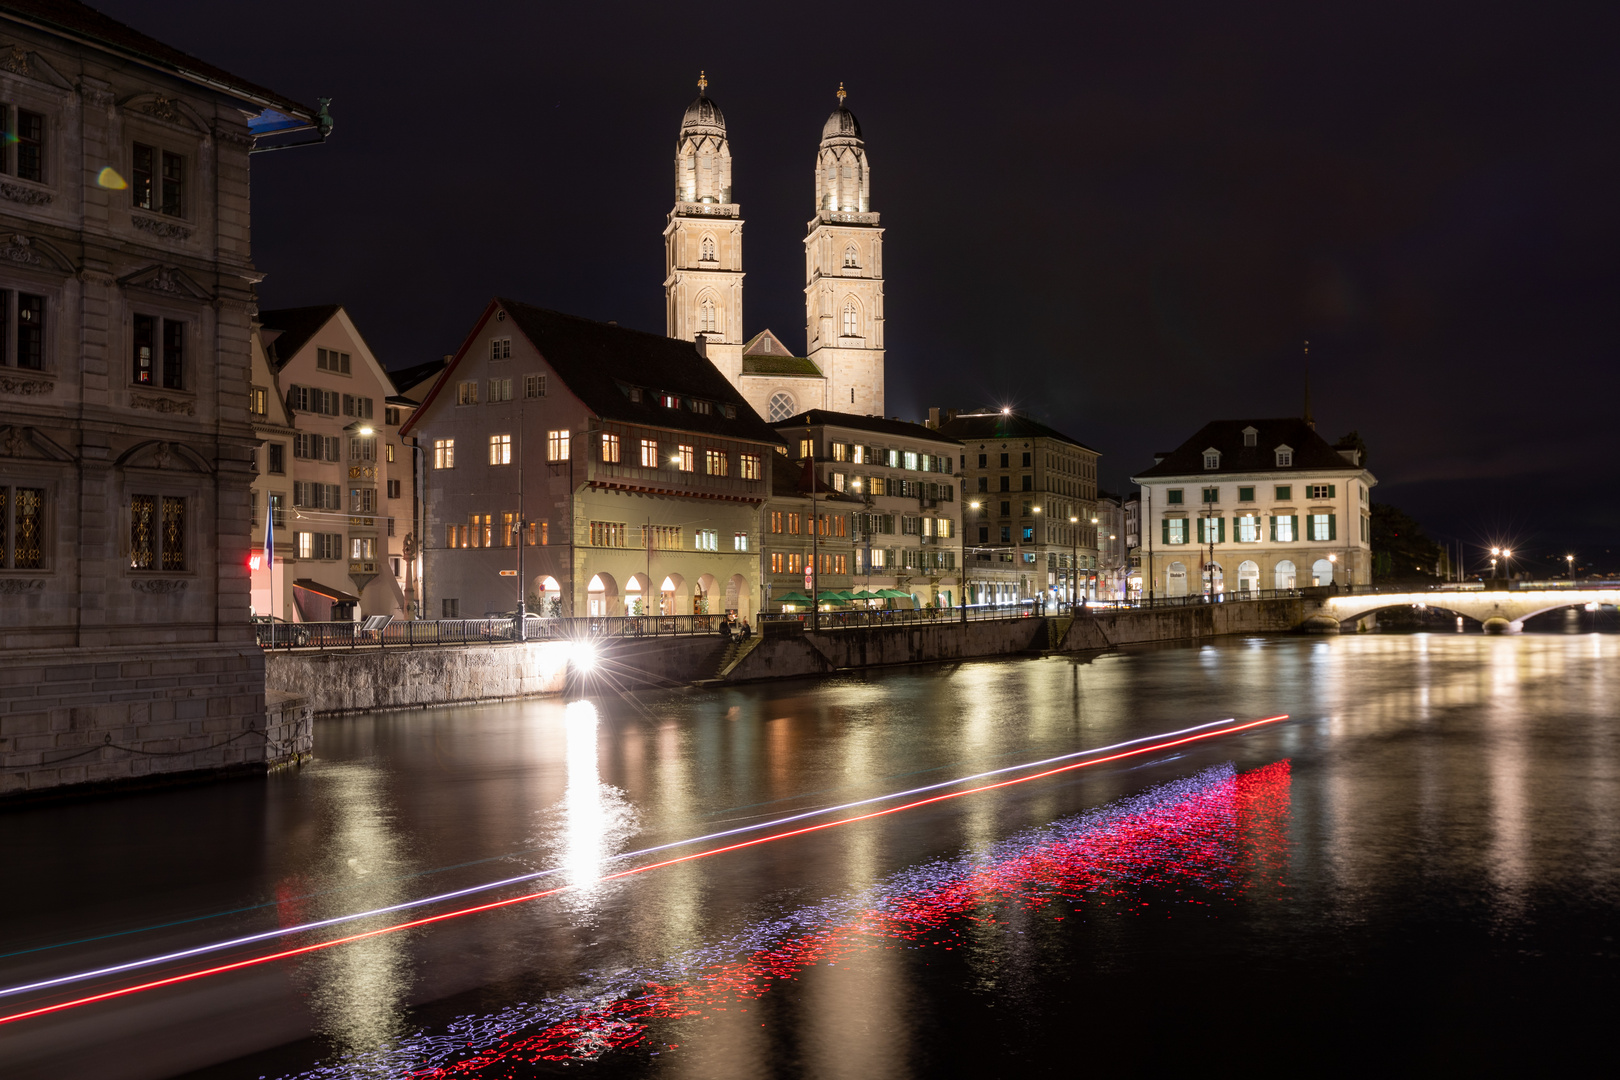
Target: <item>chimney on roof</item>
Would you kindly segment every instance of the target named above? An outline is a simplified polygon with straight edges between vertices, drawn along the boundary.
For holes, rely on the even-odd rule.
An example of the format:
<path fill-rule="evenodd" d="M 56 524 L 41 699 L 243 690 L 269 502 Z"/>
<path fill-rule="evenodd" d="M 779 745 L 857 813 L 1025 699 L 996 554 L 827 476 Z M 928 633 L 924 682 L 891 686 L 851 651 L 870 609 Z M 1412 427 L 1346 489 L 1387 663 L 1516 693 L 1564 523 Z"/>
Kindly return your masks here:
<path fill-rule="evenodd" d="M 940 417 L 941 409 L 934 407 L 930 407 L 928 411 L 928 418 L 924 425 L 931 429 L 937 430 L 940 425 Z"/>

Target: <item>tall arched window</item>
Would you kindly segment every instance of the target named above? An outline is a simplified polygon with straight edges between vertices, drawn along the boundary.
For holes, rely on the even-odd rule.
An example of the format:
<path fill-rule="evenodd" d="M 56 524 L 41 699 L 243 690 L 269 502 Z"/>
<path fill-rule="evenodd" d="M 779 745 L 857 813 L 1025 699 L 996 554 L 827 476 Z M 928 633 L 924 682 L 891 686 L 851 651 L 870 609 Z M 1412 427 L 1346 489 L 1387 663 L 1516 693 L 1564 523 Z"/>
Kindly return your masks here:
<path fill-rule="evenodd" d="M 699 321 L 699 332 L 712 333 L 717 332 L 717 318 L 716 307 L 711 297 L 705 297 L 700 304 Z"/>
<path fill-rule="evenodd" d="M 706 262 L 712 262 L 716 261 L 716 247 L 714 239 L 708 236 L 702 238 L 700 249 L 700 260 Z"/>
<path fill-rule="evenodd" d="M 786 420 L 797 413 L 796 404 L 792 396 L 785 392 L 778 391 L 770 397 L 768 408 L 770 422 L 774 423 Z"/>
<path fill-rule="evenodd" d="M 855 304 L 852 300 L 846 302 L 843 311 L 843 336 L 854 337 L 859 336 L 859 315 Z"/>
<path fill-rule="evenodd" d="M 844 252 L 843 265 L 846 268 L 858 268 L 858 250 L 855 244 L 851 243 L 846 248 Z"/>

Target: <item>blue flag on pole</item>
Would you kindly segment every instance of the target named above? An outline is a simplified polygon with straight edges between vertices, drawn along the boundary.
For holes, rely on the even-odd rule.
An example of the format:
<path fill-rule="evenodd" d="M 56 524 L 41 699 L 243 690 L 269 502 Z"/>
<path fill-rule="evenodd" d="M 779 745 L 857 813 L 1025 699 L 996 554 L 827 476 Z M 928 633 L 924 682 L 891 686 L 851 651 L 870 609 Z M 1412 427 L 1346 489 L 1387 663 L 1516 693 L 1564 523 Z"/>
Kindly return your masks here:
<path fill-rule="evenodd" d="M 273 572 L 274 547 L 273 520 L 274 504 L 267 495 L 266 517 L 264 527 L 263 555 L 265 568 Z"/>

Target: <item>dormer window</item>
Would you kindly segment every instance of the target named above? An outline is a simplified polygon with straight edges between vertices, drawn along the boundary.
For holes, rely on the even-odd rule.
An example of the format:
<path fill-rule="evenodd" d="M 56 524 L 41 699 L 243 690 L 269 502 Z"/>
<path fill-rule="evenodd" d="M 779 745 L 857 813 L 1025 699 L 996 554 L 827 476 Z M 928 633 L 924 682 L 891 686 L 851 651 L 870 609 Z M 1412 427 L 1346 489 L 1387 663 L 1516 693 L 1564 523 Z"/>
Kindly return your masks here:
<path fill-rule="evenodd" d="M 1280 445 L 1275 450 L 1276 467 L 1292 467 L 1294 450 L 1286 445 Z"/>
<path fill-rule="evenodd" d="M 678 409 L 680 406 L 680 397 L 673 395 L 665 394 L 660 396 L 660 403 L 663 407 L 671 409 Z"/>
<path fill-rule="evenodd" d="M 1203 463 L 1206 470 L 1219 469 L 1221 455 L 1219 451 L 1210 447 L 1203 452 Z"/>
<path fill-rule="evenodd" d="M 1251 426 L 1243 429 L 1244 447 L 1253 447 L 1257 446 L 1257 441 L 1258 431 Z"/>

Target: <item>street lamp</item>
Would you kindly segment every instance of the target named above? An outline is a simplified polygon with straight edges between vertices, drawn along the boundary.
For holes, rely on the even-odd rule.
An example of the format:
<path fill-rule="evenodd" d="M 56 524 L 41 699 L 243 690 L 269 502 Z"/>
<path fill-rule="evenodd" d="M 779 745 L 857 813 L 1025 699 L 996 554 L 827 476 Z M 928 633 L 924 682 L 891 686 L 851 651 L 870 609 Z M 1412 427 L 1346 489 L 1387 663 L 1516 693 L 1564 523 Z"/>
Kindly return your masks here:
<path fill-rule="evenodd" d="M 1336 588 L 1337 584 L 1334 574 L 1336 570 L 1337 557 L 1337 553 L 1331 553 L 1327 556 L 1330 563 L 1330 584 Z"/>
<path fill-rule="evenodd" d="M 1071 526 L 1070 606 L 1072 611 L 1077 600 L 1078 588 L 1078 561 L 1077 557 L 1078 539 L 1078 524 L 1080 519 L 1072 514 L 1069 519 Z"/>
<path fill-rule="evenodd" d="M 1566 558 L 1568 577 L 1573 584 L 1574 567 L 1573 566 L 1574 558 L 1573 554 L 1567 554 Z"/>
<path fill-rule="evenodd" d="M 1511 572 L 1508 564 L 1512 555 L 1511 549 L 1503 548 L 1502 553 L 1504 577 L 1511 578 Z"/>
<path fill-rule="evenodd" d="M 1502 548 L 1494 546 L 1490 550 L 1492 557 L 1491 561 L 1492 571 L 1492 578 L 1496 578 L 1496 568 L 1498 560 L 1497 557 L 1502 554 Z"/>

